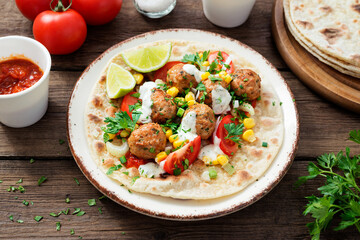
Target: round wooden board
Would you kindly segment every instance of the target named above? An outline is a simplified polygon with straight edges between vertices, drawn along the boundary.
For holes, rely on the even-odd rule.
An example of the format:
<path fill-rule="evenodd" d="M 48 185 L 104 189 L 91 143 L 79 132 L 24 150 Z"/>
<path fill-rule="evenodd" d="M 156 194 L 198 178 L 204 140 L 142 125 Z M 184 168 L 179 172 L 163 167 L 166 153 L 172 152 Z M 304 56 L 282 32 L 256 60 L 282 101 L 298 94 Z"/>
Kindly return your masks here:
<path fill-rule="evenodd" d="M 352 111 L 360 113 L 360 79 L 343 74 L 320 61 L 310 53 L 305 50 L 295 39 L 291 34 L 287 28 L 284 15 L 283 0 L 275 0 L 274 3 L 272 15 L 272 32 L 278 49 L 284 60 L 293 72 L 307 85 L 321 95 L 331 101 Z"/>

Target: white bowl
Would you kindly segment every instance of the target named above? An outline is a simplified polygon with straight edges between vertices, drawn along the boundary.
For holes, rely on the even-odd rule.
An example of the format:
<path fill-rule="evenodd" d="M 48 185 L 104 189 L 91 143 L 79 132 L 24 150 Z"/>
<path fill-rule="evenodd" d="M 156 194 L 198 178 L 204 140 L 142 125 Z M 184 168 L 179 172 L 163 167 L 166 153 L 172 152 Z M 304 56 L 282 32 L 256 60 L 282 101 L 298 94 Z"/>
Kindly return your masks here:
<path fill-rule="evenodd" d="M 47 49 L 42 44 L 35 40 L 27 37 L 19 36 L 0 37 L 0 59 L 5 59 L 9 57 L 20 55 L 25 57 L 31 60 L 41 68 L 44 74 L 33 86 L 20 92 L 6 95 L 0 95 L 0 122 L 10 127 L 20 128 L 21 127 L 26 127 L 35 123 L 41 119 L 47 110 L 48 102 L 48 96 L 49 74 L 51 66 L 51 57 Z"/>

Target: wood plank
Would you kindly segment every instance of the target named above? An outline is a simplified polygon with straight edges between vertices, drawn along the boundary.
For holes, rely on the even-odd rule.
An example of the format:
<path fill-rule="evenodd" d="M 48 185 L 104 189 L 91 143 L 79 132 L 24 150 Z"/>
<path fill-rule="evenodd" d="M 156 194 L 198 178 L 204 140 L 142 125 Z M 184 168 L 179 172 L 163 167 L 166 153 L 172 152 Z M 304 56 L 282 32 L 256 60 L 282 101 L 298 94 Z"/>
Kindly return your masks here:
<path fill-rule="evenodd" d="M 34 125 L 23 129 L 12 129 L 0 124 L 0 156 L 17 157 L 23 156 L 32 157 L 58 157 L 63 156 L 68 157 L 72 156 L 66 143 L 62 145 L 59 144 L 59 139 L 66 140 L 66 113 L 67 105 L 73 86 L 81 73 L 77 72 L 51 71 L 50 95 L 48 112 L 42 120 Z M 355 144 L 345 140 L 349 131 L 355 129 L 359 129 L 360 123 L 360 115 L 350 112 L 322 99 L 309 90 L 290 72 L 282 72 L 294 93 L 300 116 L 300 142 L 297 156 L 302 157 L 314 157 L 326 152 L 342 150 L 347 146 L 351 146 L 355 147 Z"/>
<path fill-rule="evenodd" d="M 276 67 L 285 68 L 286 66 L 275 47 L 271 36 L 270 25 L 272 1 L 257 1 L 253 11 L 248 21 L 243 25 L 239 27 L 231 29 L 226 29 L 218 27 L 210 23 L 203 14 L 202 6 L 200 0 L 192 1 L 177 1 L 177 5 L 173 12 L 167 17 L 160 19 L 149 19 L 144 17 L 137 12 L 131 0 L 123 1 L 123 7 L 119 14 L 113 22 L 102 26 L 92 26 L 88 27 L 88 32 L 86 41 L 82 47 L 76 52 L 70 55 L 62 56 L 52 56 L 53 60 L 53 69 L 82 70 L 96 58 L 100 54 L 113 45 L 130 37 L 150 31 L 171 28 L 192 28 L 215 32 L 228 36 L 241 41 L 257 50 L 273 63 Z M 32 23 L 20 14 L 15 4 L 15 1 L 3 1 L 1 10 L 2 18 L 0 26 L 0 36 L 13 35 L 20 35 L 32 37 Z"/>
<path fill-rule="evenodd" d="M 299 176 L 306 174 L 307 161 L 295 162 L 288 173 L 276 188 L 262 199 L 245 209 L 224 217 L 210 220 L 194 222 L 179 222 L 156 219 L 141 215 L 116 204 L 110 200 L 97 201 L 97 206 L 89 207 L 87 203 L 88 199 L 101 197 L 100 193 L 87 181 L 73 161 L 65 160 L 39 160 L 32 164 L 23 160 L 0 160 L 0 179 L 4 181 L 0 185 L 0 238 L 8 239 L 13 238 L 19 239 L 38 238 L 54 239 L 75 238 L 80 235 L 85 239 L 116 239 L 120 238 L 133 239 L 185 239 L 189 238 L 216 239 L 304 239 L 309 237 L 305 224 L 312 219 L 308 216 L 301 216 L 306 204 L 304 197 L 316 193 L 316 188 L 322 184 L 323 179 L 316 179 L 297 189 L 293 189 L 293 184 Z M 323 235 L 323 239 L 356 239 L 359 235 L 353 227 L 339 232 L 328 231 Z M 55 218 L 47 215 L 51 212 L 56 212 L 70 207 L 72 213 L 74 208 L 80 208 L 86 212 L 84 216 L 65 215 Z M 11 185 L 15 185 L 19 178 L 23 178 L 22 186 L 26 189 L 25 193 L 13 192 L 9 193 L 5 190 Z M 36 182 L 40 176 L 45 176 L 49 179 L 39 187 Z M 45 216 L 42 221 L 38 223 L 33 220 L 36 215 Z M 8 217 L 14 215 L 14 220 L 22 219 L 24 223 L 11 222 Z M 24 206 L 22 200 L 33 201 L 34 205 Z M 56 231 L 56 224 L 59 220 L 62 225 L 61 231 Z M 70 229 L 74 229 L 76 233 L 72 238 L 70 235 Z M 80 180 L 80 187 L 74 182 L 74 177 Z M 72 200 L 69 204 L 65 203 L 66 195 Z M 99 214 L 98 207 L 102 207 L 103 214 Z M 15 195 L 19 199 L 14 199 Z"/>

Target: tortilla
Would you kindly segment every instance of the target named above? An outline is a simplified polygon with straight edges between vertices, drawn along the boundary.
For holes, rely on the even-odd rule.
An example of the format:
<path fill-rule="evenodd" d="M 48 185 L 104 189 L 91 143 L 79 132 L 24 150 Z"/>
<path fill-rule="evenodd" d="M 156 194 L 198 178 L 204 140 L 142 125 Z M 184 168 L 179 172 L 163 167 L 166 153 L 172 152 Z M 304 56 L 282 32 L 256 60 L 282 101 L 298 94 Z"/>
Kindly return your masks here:
<path fill-rule="evenodd" d="M 276 156 L 282 144 L 283 138 L 283 117 L 280 103 L 271 85 L 271 79 L 257 69 L 256 65 L 246 61 L 246 56 L 237 56 L 232 50 L 210 44 L 188 41 L 167 40 L 155 42 L 137 47 L 143 47 L 171 42 L 173 47 L 170 61 L 180 60 L 186 54 L 209 50 L 219 50 L 224 51 L 232 55 L 235 68 L 249 68 L 259 74 L 262 80 L 262 88 L 261 99 L 258 103 L 253 117 L 257 125 L 253 128 L 257 140 L 253 143 L 244 142 L 241 148 L 229 162 L 235 167 L 235 173 L 231 176 L 219 166 L 215 166 L 217 173 L 217 179 L 209 179 L 208 168 L 201 160 L 197 160 L 178 176 L 169 176 L 165 178 L 146 178 L 141 176 L 133 182 L 133 177 L 139 176 L 139 171 L 135 168 L 128 168 L 123 167 L 108 176 L 133 191 L 152 194 L 181 199 L 212 199 L 232 194 L 241 191 L 262 176 Z M 101 170 L 106 173 L 110 167 L 120 164 L 119 158 L 113 156 L 107 152 L 103 139 L 102 127 L 106 125 L 103 121 L 105 117 L 112 116 L 118 109 L 113 106 L 120 106 L 121 99 L 110 101 L 105 92 L 106 68 L 95 85 L 91 94 L 85 114 L 85 122 L 87 139 L 90 147 L 93 159 Z M 123 61 L 119 53 L 110 61 L 122 66 L 127 69 L 132 71 Z M 267 147 L 262 146 L 263 142 L 269 143 Z"/>
<path fill-rule="evenodd" d="M 360 40 L 360 23 L 359 0 L 338 1 L 334 0 L 284 0 L 284 9 L 286 22 L 289 30 L 297 41 L 309 52 L 323 62 L 343 73 L 356 77 L 360 77 L 360 45 L 358 44 Z"/>

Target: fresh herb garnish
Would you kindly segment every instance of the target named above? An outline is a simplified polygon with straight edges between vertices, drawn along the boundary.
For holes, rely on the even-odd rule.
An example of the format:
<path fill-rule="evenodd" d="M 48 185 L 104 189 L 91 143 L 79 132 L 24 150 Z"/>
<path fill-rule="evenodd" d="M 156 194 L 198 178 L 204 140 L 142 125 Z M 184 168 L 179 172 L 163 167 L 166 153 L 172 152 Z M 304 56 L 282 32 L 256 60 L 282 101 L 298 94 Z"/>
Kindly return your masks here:
<path fill-rule="evenodd" d="M 15 183 L 18 184 L 23 182 L 23 179 L 21 178 Z"/>
<path fill-rule="evenodd" d="M 75 209 L 73 213 L 71 214 L 74 215 L 80 212 L 82 210 L 79 208 L 73 208 Z"/>
<path fill-rule="evenodd" d="M 113 172 L 118 170 L 122 168 L 122 165 L 120 164 L 109 168 L 106 174 L 109 175 L 111 175 Z"/>
<path fill-rule="evenodd" d="M 70 203 L 70 198 L 68 197 L 66 197 L 65 201 L 66 203 Z"/>
<path fill-rule="evenodd" d="M 119 159 L 122 164 L 124 164 L 128 161 L 127 160 L 125 156 L 121 156 L 120 159 Z"/>
<path fill-rule="evenodd" d="M 138 109 L 142 106 L 141 103 L 138 102 L 133 105 L 129 105 L 128 108 L 129 106 L 129 111 L 132 112 L 133 110 L 137 110 Z"/>
<path fill-rule="evenodd" d="M 217 171 L 216 171 L 215 167 L 210 167 L 208 170 L 210 179 L 216 179 L 217 175 Z"/>
<path fill-rule="evenodd" d="M 13 220 L 13 215 L 10 215 L 9 218 L 12 222 Z"/>
<path fill-rule="evenodd" d="M 38 222 L 42 220 L 43 218 L 43 216 L 36 216 L 35 215 L 34 220 Z"/>
<path fill-rule="evenodd" d="M 181 174 L 181 168 L 178 168 L 177 164 L 175 164 L 175 169 L 173 171 L 174 176 L 177 176 Z"/>
<path fill-rule="evenodd" d="M 94 199 L 88 199 L 88 205 L 91 206 L 95 206 L 96 204 L 96 200 Z"/>
<path fill-rule="evenodd" d="M 132 178 L 132 180 L 131 184 L 133 185 L 134 184 L 136 180 L 140 178 L 140 176 L 136 176 Z"/>
<path fill-rule="evenodd" d="M 38 186 L 39 186 L 48 179 L 46 178 L 48 177 L 42 176 L 41 176 L 38 181 Z"/>
<path fill-rule="evenodd" d="M 81 211 L 76 214 L 78 216 L 82 216 L 87 213 L 85 211 Z"/>
<path fill-rule="evenodd" d="M 24 199 L 22 203 L 26 206 L 30 205 L 29 204 L 29 202 L 25 200 Z"/>
<path fill-rule="evenodd" d="M 262 147 L 268 147 L 268 143 L 266 142 L 262 142 Z"/>
<path fill-rule="evenodd" d="M 140 97 L 140 93 L 137 92 L 131 95 L 132 97 L 139 98 Z"/>
<path fill-rule="evenodd" d="M 313 195 L 305 198 L 309 201 L 303 214 L 311 214 L 316 221 L 306 224 L 313 239 L 319 240 L 321 231 L 325 230 L 331 221 L 336 215 L 340 216 L 341 220 L 338 226 L 333 229 L 336 231 L 341 230 L 354 225 L 360 233 L 360 188 L 358 184 L 360 176 L 360 155 L 356 155 L 350 158 L 350 149 L 346 148 L 345 154 L 341 151 L 337 154 L 332 153 L 323 155 L 317 158 L 317 164 L 310 162 L 307 169 L 310 175 L 300 177 L 294 186 L 299 186 L 308 180 L 313 179 L 319 176 L 326 178 L 325 184 L 318 189 L 323 196 L 318 197 Z M 360 130 L 349 132 L 350 140 L 360 144 Z"/>
<path fill-rule="evenodd" d="M 74 235 L 75 233 L 74 229 L 70 229 L 70 235 Z"/>
<path fill-rule="evenodd" d="M 122 172 L 123 174 L 128 175 L 129 175 L 129 172 Z"/>
<path fill-rule="evenodd" d="M 61 223 L 60 222 L 56 222 L 56 231 L 60 231 L 61 229 Z"/>
<path fill-rule="evenodd" d="M 215 77 L 210 75 L 209 78 L 212 82 L 218 81 L 222 81 L 223 79 L 219 77 Z"/>
<path fill-rule="evenodd" d="M 48 214 L 53 217 L 57 217 L 61 215 L 62 212 L 59 212 L 58 214 L 51 212 L 53 213 Z"/>
<path fill-rule="evenodd" d="M 79 187 L 80 185 L 80 184 L 77 178 L 74 178 L 74 180 Z"/>
<path fill-rule="evenodd" d="M 202 96 L 200 98 L 200 103 L 204 103 L 204 102 L 206 98 L 207 93 L 205 85 L 201 82 L 200 82 L 196 88 L 198 91 L 202 92 Z"/>
<path fill-rule="evenodd" d="M 62 139 L 59 139 L 59 144 L 62 145 L 66 142 Z"/>
<path fill-rule="evenodd" d="M 174 135 L 177 131 L 177 128 L 178 130 L 180 124 L 172 122 L 172 120 L 170 119 L 168 120 L 167 120 L 165 124 L 160 124 L 160 125 L 164 131 L 165 132 L 166 132 L 165 128 L 171 128 L 171 129 Z"/>
<path fill-rule="evenodd" d="M 23 223 L 25 221 L 18 219 L 20 220 L 17 220 L 18 223 Z"/>
<path fill-rule="evenodd" d="M 238 144 L 239 148 L 241 146 L 240 139 L 241 139 L 240 136 L 241 135 L 243 134 L 244 126 L 244 124 L 240 124 L 231 123 L 227 124 L 224 124 L 225 129 L 229 132 L 225 138 L 225 139 L 229 139 Z"/>
<path fill-rule="evenodd" d="M 34 163 L 35 161 L 32 157 L 30 160 L 30 164 Z"/>
<path fill-rule="evenodd" d="M 191 63 L 198 66 L 200 69 L 204 69 L 204 66 L 201 64 L 205 61 L 206 61 L 210 52 L 211 51 L 204 51 L 201 58 L 200 57 L 198 52 L 197 52 L 194 54 L 185 54 L 182 60 L 181 61 L 185 63 Z"/>
<path fill-rule="evenodd" d="M 151 147 L 149 150 L 150 153 L 154 153 L 155 152 L 155 148 Z"/>
<path fill-rule="evenodd" d="M 101 215 L 102 213 L 102 207 L 98 207 L 98 210 Z"/>

